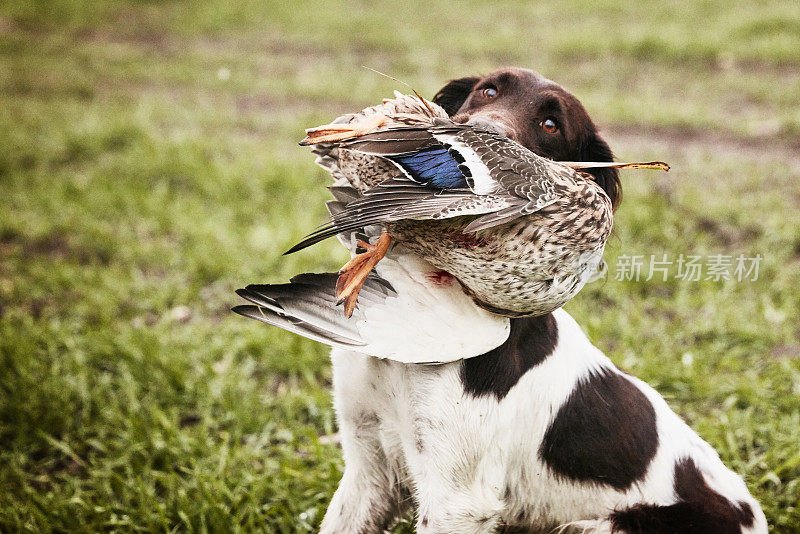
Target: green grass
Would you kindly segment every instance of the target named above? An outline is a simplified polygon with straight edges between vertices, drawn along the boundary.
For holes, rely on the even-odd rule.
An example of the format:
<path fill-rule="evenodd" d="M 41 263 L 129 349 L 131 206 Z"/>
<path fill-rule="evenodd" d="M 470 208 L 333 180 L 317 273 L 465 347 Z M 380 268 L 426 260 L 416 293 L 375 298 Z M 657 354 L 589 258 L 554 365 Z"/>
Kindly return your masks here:
<path fill-rule="evenodd" d="M 304 128 L 387 97 L 397 85 L 360 67 L 365 64 L 402 78 L 429 96 L 447 79 L 511 64 L 533 67 L 577 93 L 622 159 L 665 159 L 674 166 L 671 174 L 629 173 L 624 176 L 626 194 L 606 256 L 612 270 L 621 254 L 763 254 L 757 282 L 622 282 L 611 278 L 587 287 L 568 307 L 596 343 L 622 367 L 652 384 L 746 481 L 765 508 L 773 532 L 800 532 L 800 218 L 800 145 L 800 30 L 796 2 L 647 3 L 634 1 L 505 3 L 469 2 L 457 9 L 445 3 L 358 3 L 176 2 L 59 0 L 0 4 L 0 531 L 235 531 L 308 532 L 317 527 L 342 470 L 340 450 L 317 439 L 335 431 L 326 350 L 314 343 L 231 315 L 235 288 L 254 281 L 282 281 L 296 272 L 334 270 L 345 258 L 334 242 L 287 258 L 279 254 L 324 219 L 325 175 L 296 143 Z"/>

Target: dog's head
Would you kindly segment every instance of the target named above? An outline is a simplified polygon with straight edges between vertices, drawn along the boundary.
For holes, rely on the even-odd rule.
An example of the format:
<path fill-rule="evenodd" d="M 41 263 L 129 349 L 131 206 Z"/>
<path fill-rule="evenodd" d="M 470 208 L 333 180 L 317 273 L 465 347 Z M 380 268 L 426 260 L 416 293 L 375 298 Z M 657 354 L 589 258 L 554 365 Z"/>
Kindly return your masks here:
<path fill-rule="evenodd" d="M 468 77 L 452 80 L 435 95 L 433 101 L 444 108 L 456 122 L 471 123 L 489 122 L 503 130 L 506 135 L 540 156 L 562 161 L 587 161 L 608 162 L 613 161 L 613 154 L 608 145 L 599 135 L 593 122 L 578 99 L 559 85 L 530 70 L 517 68 L 505 68 L 481 77 Z M 621 198 L 621 188 L 617 169 L 608 168 L 586 170 L 608 195 L 615 207 Z"/>

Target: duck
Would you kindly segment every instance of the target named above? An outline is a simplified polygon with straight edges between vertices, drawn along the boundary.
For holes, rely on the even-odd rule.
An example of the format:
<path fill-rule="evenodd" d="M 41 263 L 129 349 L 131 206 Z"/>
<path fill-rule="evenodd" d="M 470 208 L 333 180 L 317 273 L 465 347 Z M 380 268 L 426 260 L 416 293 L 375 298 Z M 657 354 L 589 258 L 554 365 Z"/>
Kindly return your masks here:
<path fill-rule="evenodd" d="M 601 268 L 603 251 L 613 225 L 613 206 L 608 196 L 584 169 L 598 167 L 669 169 L 663 162 L 633 163 L 605 162 L 560 162 L 541 157 L 508 137 L 490 122 L 462 124 L 452 121 L 444 109 L 418 95 L 395 92 L 394 98 L 352 114 L 345 115 L 324 126 L 308 129 L 300 145 L 311 146 L 318 165 L 332 174 L 335 183 L 329 188 L 334 197 L 330 220 L 286 252 L 291 254 L 338 234 L 376 225 L 382 229 L 373 241 L 359 240 L 351 260 L 339 272 L 335 290 L 348 318 L 357 306 L 359 292 L 373 269 L 396 243 L 456 279 L 465 293 L 483 310 L 508 317 L 542 316 L 566 304 Z"/>

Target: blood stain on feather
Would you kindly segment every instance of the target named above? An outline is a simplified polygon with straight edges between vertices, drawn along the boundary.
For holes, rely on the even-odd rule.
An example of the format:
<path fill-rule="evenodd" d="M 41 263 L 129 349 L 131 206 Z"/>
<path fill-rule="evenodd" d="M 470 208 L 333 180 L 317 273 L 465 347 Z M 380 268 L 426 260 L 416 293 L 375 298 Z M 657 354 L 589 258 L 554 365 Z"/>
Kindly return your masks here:
<path fill-rule="evenodd" d="M 455 278 L 452 274 L 444 270 L 436 270 L 426 274 L 426 278 L 435 285 L 441 287 L 447 287 L 451 286 Z"/>
<path fill-rule="evenodd" d="M 477 236 L 477 233 L 473 232 L 464 233 L 460 231 L 447 233 L 447 237 L 458 245 L 465 248 L 480 247 L 488 245 L 490 241 L 485 238 Z"/>

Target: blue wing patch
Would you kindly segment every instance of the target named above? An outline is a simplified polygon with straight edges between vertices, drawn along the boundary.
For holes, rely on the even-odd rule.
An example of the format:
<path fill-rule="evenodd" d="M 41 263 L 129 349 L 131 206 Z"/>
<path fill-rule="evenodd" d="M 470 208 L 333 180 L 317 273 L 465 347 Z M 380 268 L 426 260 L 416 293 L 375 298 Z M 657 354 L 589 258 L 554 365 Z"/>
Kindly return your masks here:
<path fill-rule="evenodd" d="M 456 151 L 440 146 L 410 154 L 406 154 L 390 158 L 401 166 L 414 180 L 422 184 L 445 189 L 464 188 L 468 187 L 467 179 L 472 175 L 463 163 L 463 159 Z"/>

